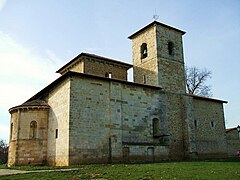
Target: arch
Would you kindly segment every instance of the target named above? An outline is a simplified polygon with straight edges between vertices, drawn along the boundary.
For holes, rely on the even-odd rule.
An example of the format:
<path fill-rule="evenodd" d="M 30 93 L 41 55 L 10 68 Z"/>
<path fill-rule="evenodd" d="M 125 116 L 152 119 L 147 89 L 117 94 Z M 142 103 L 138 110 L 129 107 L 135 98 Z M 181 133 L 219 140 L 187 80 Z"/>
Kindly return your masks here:
<path fill-rule="evenodd" d="M 168 51 L 169 55 L 174 55 L 174 43 L 170 41 L 168 43 Z"/>
<path fill-rule="evenodd" d="M 30 126 L 30 138 L 32 139 L 36 138 L 37 132 L 37 122 L 35 121 L 31 121 Z"/>
<path fill-rule="evenodd" d="M 146 58 L 148 54 L 147 53 L 147 44 L 145 43 L 144 42 L 141 46 L 141 59 L 142 59 Z"/>

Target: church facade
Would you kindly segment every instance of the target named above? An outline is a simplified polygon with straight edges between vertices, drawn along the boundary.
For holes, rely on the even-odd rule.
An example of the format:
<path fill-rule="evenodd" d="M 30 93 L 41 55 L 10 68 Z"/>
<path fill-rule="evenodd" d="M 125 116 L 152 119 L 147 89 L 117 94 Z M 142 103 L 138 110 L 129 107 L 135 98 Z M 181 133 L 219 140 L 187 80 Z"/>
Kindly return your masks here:
<path fill-rule="evenodd" d="M 223 103 L 227 101 L 187 94 L 185 88 L 184 62 L 182 37 L 186 32 L 170 26 L 154 21 L 128 37 L 132 42 L 132 57 L 133 65 L 93 54 L 82 53 L 76 57 L 57 71 L 61 76 L 21 105 L 9 109 L 11 116 L 11 127 L 8 165 L 42 165 L 64 166 L 88 163 L 135 162 L 156 162 L 166 160 L 176 160 L 206 158 L 221 158 L 227 156 Z M 133 67 L 134 82 L 127 82 L 127 70 Z"/>

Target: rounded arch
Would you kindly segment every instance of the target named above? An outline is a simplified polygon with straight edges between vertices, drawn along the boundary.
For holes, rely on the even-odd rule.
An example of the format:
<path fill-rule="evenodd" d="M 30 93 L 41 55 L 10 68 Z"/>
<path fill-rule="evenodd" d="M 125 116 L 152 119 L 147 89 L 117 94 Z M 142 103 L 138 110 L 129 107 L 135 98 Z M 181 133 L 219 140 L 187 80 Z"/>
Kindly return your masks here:
<path fill-rule="evenodd" d="M 145 43 L 144 42 L 141 46 L 141 59 L 146 58 L 148 54 L 146 53 L 148 53 L 147 44 Z"/>

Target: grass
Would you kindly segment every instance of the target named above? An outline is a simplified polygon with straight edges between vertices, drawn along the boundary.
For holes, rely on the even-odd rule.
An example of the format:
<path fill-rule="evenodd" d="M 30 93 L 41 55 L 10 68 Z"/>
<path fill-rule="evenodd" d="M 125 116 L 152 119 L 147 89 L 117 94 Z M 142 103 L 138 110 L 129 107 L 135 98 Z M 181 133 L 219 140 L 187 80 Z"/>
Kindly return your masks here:
<path fill-rule="evenodd" d="M 23 174 L 4 176 L 0 177 L 0 179 L 52 179 L 117 179 L 129 179 L 127 180 L 143 179 L 147 180 L 148 179 L 240 179 L 240 160 L 236 161 L 215 161 L 187 162 L 169 162 L 163 163 L 141 164 L 105 164 L 89 165 L 71 166 L 67 168 L 77 168 L 79 169 L 66 172 L 55 172 L 33 173 Z M 18 167 L 18 169 L 26 170 L 43 169 L 53 169 L 53 167 L 31 167 Z"/>

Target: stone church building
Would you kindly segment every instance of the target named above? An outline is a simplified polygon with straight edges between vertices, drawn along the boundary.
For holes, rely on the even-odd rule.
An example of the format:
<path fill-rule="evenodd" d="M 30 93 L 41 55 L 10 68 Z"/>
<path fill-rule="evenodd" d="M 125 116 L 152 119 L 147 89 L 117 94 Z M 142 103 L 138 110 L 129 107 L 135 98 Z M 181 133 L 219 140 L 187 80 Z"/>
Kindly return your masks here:
<path fill-rule="evenodd" d="M 61 76 L 49 85 L 37 93 L 24 103 L 9 110 L 11 117 L 11 127 L 8 165 L 43 165 L 64 166 L 88 163 L 129 162 L 137 162 L 192 159 L 197 158 L 220 158 L 227 156 L 223 103 L 227 101 L 187 94 L 185 86 L 183 44 L 182 37 L 186 32 L 162 23 L 154 21 L 128 37 L 132 42 L 132 64 L 127 63 L 92 54 L 84 53 L 80 54 L 57 71 Z M 133 67 L 134 82 L 127 81 L 127 71 Z"/>

